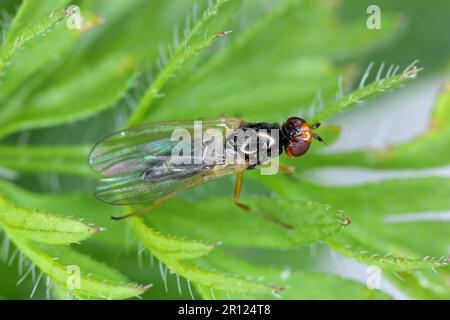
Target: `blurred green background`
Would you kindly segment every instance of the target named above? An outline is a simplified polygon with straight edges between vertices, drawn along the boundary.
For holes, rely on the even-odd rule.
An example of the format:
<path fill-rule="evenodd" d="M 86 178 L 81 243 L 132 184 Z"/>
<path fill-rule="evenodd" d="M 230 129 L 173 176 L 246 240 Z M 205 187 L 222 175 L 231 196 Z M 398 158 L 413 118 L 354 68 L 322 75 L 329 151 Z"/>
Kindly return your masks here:
<path fill-rule="evenodd" d="M 359 299 L 382 298 L 444 299 L 450 298 L 450 275 L 448 266 L 439 265 L 450 251 L 449 200 L 449 177 L 432 174 L 415 175 L 414 170 L 447 167 L 450 157 L 450 88 L 447 81 L 450 61 L 449 20 L 450 2 L 442 0 L 425 1 L 302 1 L 298 0 L 222 1 L 212 4 L 218 11 L 202 20 L 209 1 L 192 0 L 150 1 L 139 0 L 31 1 L 1 0 L 0 7 L 2 16 L 3 50 L 28 29 L 33 35 L 25 45 L 2 59 L 9 61 L 0 75 L 0 194 L 16 205 L 84 219 L 108 229 L 71 248 L 117 269 L 133 283 L 154 285 L 142 297 L 146 299 L 169 299 L 192 298 L 185 280 L 190 282 L 195 298 L 267 298 L 267 293 L 244 292 L 230 293 L 217 283 L 230 279 L 196 273 L 177 259 L 157 255 L 162 253 L 150 245 L 150 249 L 165 264 L 151 263 L 146 242 L 130 223 L 112 223 L 108 217 L 124 210 L 97 203 L 92 194 L 95 179 L 87 164 L 88 150 L 102 137 L 125 126 L 147 90 L 177 56 L 192 50 L 196 53 L 184 61 L 164 84 L 140 123 L 198 118 L 221 115 L 241 117 L 246 120 L 281 121 L 293 115 L 308 116 L 314 103 L 326 106 L 335 102 L 341 78 L 345 94 L 356 90 L 367 66 L 373 61 L 374 66 L 367 83 L 372 82 L 380 65 L 400 65 L 400 71 L 416 59 L 423 70 L 413 84 L 416 89 L 434 84 L 426 93 L 434 96 L 431 104 L 421 106 L 429 111 L 429 119 L 422 119 L 428 131 L 409 141 L 376 150 L 334 151 L 330 155 L 326 147 L 315 144 L 306 157 L 291 160 L 283 157 L 281 161 L 298 168 L 293 176 L 262 177 L 252 171 L 245 182 L 242 199 L 277 198 L 267 209 L 282 210 L 300 226 L 299 231 L 287 234 L 241 213 L 230 203 L 234 179 L 228 178 L 188 191 L 144 218 L 145 224 L 164 234 L 212 243 L 221 241 L 224 245 L 192 263 L 200 268 L 275 282 L 289 287 L 280 296 L 286 299 Z M 397 177 L 355 185 L 333 186 L 308 178 L 311 170 L 322 170 L 330 167 L 369 169 L 379 171 L 409 169 L 414 173 L 404 179 Z M 0 299 L 28 299 L 36 283 L 30 275 L 18 285 L 20 255 L 30 258 L 22 249 L 14 256 L 14 245 L 5 236 L 2 247 Z M 330 221 L 313 220 L 316 208 L 324 216 L 328 209 L 304 206 L 299 201 L 325 203 L 344 211 L 353 223 L 342 231 L 328 231 Z M 68 30 L 64 21 L 53 28 L 47 28 L 50 11 L 74 4 L 80 7 L 84 18 L 82 30 Z M 342 116 L 323 120 L 323 135 L 331 144 L 339 135 L 338 124 L 344 131 L 351 127 L 351 109 Z M 44 280 L 36 285 L 33 298 L 72 298 L 61 282 L 46 293 Z M 378 265 L 383 272 L 383 290 L 370 290 L 366 287 L 367 265 Z M 368 5 L 381 7 L 381 30 L 369 30 L 366 25 Z M 415 125 L 414 112 L 405 109 L 394 121 L 402 131 Z M 389 223 L 389 216 L 417 214 L 439 212 L 439 217 Z M 197 52 L 194 46 L 217 31 L 233 31 Z M 380 103 L 374 98 L 368 106 L 358 106 L 359 122 L 373 122 L 364 109 L 376 109 Z M 409 84 L 396 90 L 402 105 L 408 103 Z M 186 48 L 174 48 L 185 36 L 189 39 Z M 50 256 L 54 248 L 38 247 Z M 164 273 L 165 265 L 179 276 Z M 384 108 L 383 116 L 390 118 L 390 108 Z M 364 140 L 364 136 L 355 129 L 352 134 Z M 109 273 L 95 265 L 97 273 Z"/>

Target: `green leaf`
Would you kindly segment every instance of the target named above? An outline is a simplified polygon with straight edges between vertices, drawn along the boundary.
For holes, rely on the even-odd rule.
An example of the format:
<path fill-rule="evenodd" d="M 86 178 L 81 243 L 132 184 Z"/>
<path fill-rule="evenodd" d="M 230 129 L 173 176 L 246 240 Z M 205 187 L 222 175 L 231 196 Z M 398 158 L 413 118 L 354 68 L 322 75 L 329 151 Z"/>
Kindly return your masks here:
<path fill-rule="evenodd" d="M 197 241 L 182 239 L 176 237 L 164 235 L 154 229 L 147 226 L 141 221 L 138 221 L 132 224 L 135 231 L 146 246 L 151 249 L 152 252 L 158 252 L 158 255 L 163 256 L 169 259 L 177 260 L 192 259 L 205 255 L 212 251 L 218 244 L 207 244 Z"/>
<path fill-rule="evenodd" d="M 331 248 L 332 248 L 344 255 L 352 257 L 368 265 L 375 265 L 386 271 L 411 272 L 418 270 L 428 270 L 446 266 L 449 264 L 449 257 L 432 257 L 428 256 L 421 259 L 414 259 L 392 255 L 391 253 L 379 252 L 374 251 L 370 252 L 370 245 L 361 245 L 358 241 L 347 236 L 340 239 L 327 241 Z"/>
<path fill-rule="evenodd" d="M 386 33 L 368 33 L 358 24 L 341 24 L 337 18 L 335 10 L 330 6 L 319 6 L 313 1 L 299 1 L 295 0 L 272 3 L 272 9 L 254 19 L 254 6 L 261 10 L 260 4 L 244 3 L 250 9 L 237 18 L 238 22 L 251 20 L 247 29 L 239 30 L 230 35 L 231 43 L 205 63 L 198 67 L 194 73 L 190 72 L 173 85 L 170 91 L 160 100 L 147 120 L 163 120 L 191 118 L 193 113 L 199 118 L 223 114 L 243 117 L 252 120 L 278 120 L 294 113 L 305 112 L 319 90 L 324 97 L 334 96 L 340 74 L 345 71 L 335 67 L 332 61 L 333 57 L 346 58 L 350 55 L 349 46 L 358 52 L 373 46 L 379 40 L 388 40 L 389 30 L 395 29 L 390 18 L 386 16 Z"/>
<path fill-rule="evenodd" d="M 218 32 L 204 38 L 196 42 L 192 43 L 192 40 L 219 11 L 223 5 L 231 0 L 218 0 L 215 4 L 207 8 L 200 19 L 195 24 L 190 32 L 186 35 L 184 39 L 175 50 L 172 56 L 162 70 L 158 74 L 158 75 L 147 90 L 138 105 L 129 119 L 128 126 L 137 125 L 147 113 L 151 105 L 160 94 L 163 87 L 174 75 L 177 70 L 181 68 L 182 64 L 193 56 L 197 55 L 206 48 L 211 46 L 213 42 L 227 34 L 227 32 Z"/>
<path fill-rule="evenodd" d="M 97 176 L 87 164 L 87 158 L 93 146 L 85 145 L 27 145 L 23 146 L 17 145 L 0 145 L 0 166 L 6 168 L 22 172 L 30 172 L 35 173 L 39 172 L 77 175 L 88 176 Z M 329 144 L 333 143 L 340 133 L 340 127 L 329 125 L 324 125 L 320 130 L 320 136 Z M 314 156 L 326 147 L 325 145 L 318 145 L 308 153 L 308 157 Z"/>
<path fill-rule="evenodd" d="M 0 136 L 5 136 L 20 130 L 47 127 L 78 120 L 91 116 L 113 106 L 116 101 L 121 98 L 129 87 L 135 73 L 136 59 L 129 54 L 122 52 L 109 54 L 99 61 L 92 64 L 86 64 L 80 60 L 80 54 L 85 53 L 83 45 L 84 41 L 89 42 L 92 36 L 87 30 L 73 31 L 60 24 L 54 31 L 32 41 L 25 50 L 21 50 L 15 54 L 5 75 L 0 96 L 1 105 L 0 112 Z M 99 17 L 82 8 L 84 25 L 94 27 L 99 25 Z M 34 13 L 28 13 L 36 7 L 27 0 L 23 11 L 34 17 Z M 32 26 L 35 19 L 22 19 L 21 25 L 27 23 Z M 47 82 L 53 82 L 55 86 L 46 86 Z M 44 6 L 51 6 L 47 2 Z"/>
<path fill-rule="evenodd" d="M 442 211 L 449 210 L 450 204 L 445 195 L 450 188 L 448 179 L 432 178 L 387 181 L 351 187 L 329 187 L 315 185 L 307 182 L 295 175 L 295 180 L 292 176 L 288 179 L 282 176 L 273 177 L 270 181 L 259 179 L 265 183 L 269 183 L 273 190 L 283 197 L 296 201 L 303 198 L 326 203 L 341 208 L 350 214 L 352 218 L 352 225 L 344 234 L 330 240 L 334 243 L 339 240 L 339 250 L 357 258 L 364 259 L 368 262 L 392 269 L 412 271 L 418 269 L 444 266 L 447 253 L 447 243 L 450 241 L 447 224 L 437 221 L 422 221 L 410 222 L 401 220 L 397 223 L 391 223 L 389 219 L 392 215 L 400 217 L 404 214 L 419 212 Z M 297 195 L 294 200 L 290 190 L 297 190 Z M 379 261 L 386 255 L 392 259 L 386 259 L 384 264 Z M 421 234 L 421 237 L 411 237 L 411 234 Z M 347 250 L 347 244 L 355 248 Z M 360 255 L 364 251 L 368 253 Z"/>
<path fill-rule="evenodd" d="M 79 242 L 88 238 L 94 233 L 102 230 L 101 228 L 90 226 L 84 223 L 59 216 L 39 211 L 20 208 L 14 205 L 4 198 L 0 196 L 0 225 L 6 228 L 17 237 L 39 242 L 50 244 L 66 244 Z"/>
<path fill-rule="evenodd" d="M 316 272 L 285 269 L 281 269 L 254 264 L 243 259 L 221 251 L 205 258 L 205 264 L 222 271 L 235 273 L 245 277 L 253 279 L 262 278 L 266 281 L 271 281 L 279 283 L 287 288 L 275 298 L 282 299 L 387 299 L 389 296 L 377 290 L 370 290 L 361 283 L 333 275 Z M 224 292 L 208 290 L 201 286 L 197 286 L 202 297 L 206 299 L 250 299 L 261 298 L 274 299 L 273 295 L 266 296 L 256 295 L 237 295 Z"/>
<path fill-rule="evenodd" d="M 236 274 L 217 272 L 197 267 L 191 263 L 184 261 L 173 261 L 161 259 L 161 261 L 165 262 L 170 270 L 171 271 L 201 286 L 209 288 L 211 290 L 219 290 L 227 292 L 231 294 L 263 296 L 271 295 L 275 295 L 284 290 L 284 287 L 278 285 L 265 283 L 264 281 L 253 281 L 234 275 Z"/>
<path fill-rule="evenodd" d="M 317 201 L 325 201 L 335 206 L 341 207 L 352 216 L 352 228 L 348 229 L 348 234 L 354 235 L 360 242 L 372 245 L 373 253 L 390 253 L 400 256 L 409 256 L 416 259 L 428 256 L 444 256 L 448 254 L 446 245 L 450 240 L 450 236 L 448 232 L 448 223 L 430 220 L 421 220 L 419 214 L 418 219 L 410 221 L 401 217 L 417 213 L 423 213 L 450 210 L 450 203 L 445 196 L 450 188 L 450 179 L 436 178 L 423 178 L 421 179 L 395 180 L 343 188 L 332 188 L 308 184 L 304 181 L 295 185 L 306 197 L 315 199 Z M 420 234 L 422 237 L 411 237 L 411 234 Z M 398 222 L 392 221 L 392 217 L 398 218 Z"/>
<path fill-rule="evenodd" d="M 333 208 L 329 206 L 313 202 L 303 201 L 289 202 L 274 198 L 260 197 L 252 197 L 250 198 L 241 198 L 243 203 L 250 206 L 253 210 L 261 212 L 281 222 L 291 225 L 293 229 L 287 229 L 279 225 L 248 213 L 236 207 L 233 203 L 231 198 L 211 198 L 198 202 L 173 199 L 146 217 L 156 229 L 161 230 L 169 234 L 182 235 L 213 242 L 221 241 L 227 246 L 269 248 L 293 248 L 330 238 L 339 233 L 348 222 L 342 211 Z M 191 208 L 187 213 L 186 208 Z"/>
<path fill-rule="evenodd" d="M 328 154 L 320 153 L 309 154 L 301 163 L 301 168 L 321 167 L 330 166 L 357 167 L 357 166 L 370 168 L 383 169 L 429 168 L 448 165 L 450 157 L 450 140 L 446 138 L 450 136 L 450 83 L 442 85 L 442 89 L 436 101 L 433 113 L 427 131 L 413 140 L 399 145 L 391 146 L 381 150 L 367 151 L 358 151 Z"/>
<path fill-rule="evenodd" d="M 120 215 L 123 209 L 119 207 L 106 205 L 96 200 L 92 192 L 79 192 L 67 194 L 48 194 L 31 192 L 17 186 L 10 182 L 0 180 L 0 194 L 18 206 L 34 211 L 37 207 L 40 211 L 47 212 L 56 212 L 67 217 L 73 216 L 73 219 L 88 221 L 105 228 L 107 232 L 100 232 L 95 234 L 90 240 L 91 247 L 107 247 L 114 252 L 119 248 L 123 247 L 128 248 L 136 243 L 129 236 L 129 231 L 126 224 L 112 221 L 110 217 L 114 215 Z"/>
<path fill-rule="evenodd" d="M 132 284 L 123 284 L 125 278 L 106 266 L 76 252 L 69 248 L 59 247 L 44 247 L 50 252 L 54 251 L 57 255 L 53 257 L 35 245 L 28 241 L 18 238 L 11 229 L 5 228 L 7 236 L 12 240 L 19 250 L 29 258 L 31 262 L 37 266 L 43 273 L 58 285 L 70 291 L 77 297 L 83 299 L 126 299 L 140 295 L 146 291 L 149 287 L 143 287 Z M 73 274 L 69 271 L 71 266 L 80 271 L 79 286 L 70 287 L 71 281 Z"/>
<path fill-rule="evenodd" d="M 75 146 L 34 146 L 0 145 L 0 166 L 10 169 L 25 172 L 49 172 L 69 174 L 74 174 L 92 176 L 93 173 L 87 164 L 88 155 L 91 147 L 79 145 Z"/>
<path fill-rule="evenodd" d="M 20 23 L 13 23 L 10 30 L 10 35 L 7 36 L 3 45 L 0 49 L 0 72 L 3 72 L 10 62 L 11 57 L 15 54 L 16 51 L 24 47 L 31 41 L 53 30 L 60 23 L 75 13 L 71 8 L 60 9 L 54 10 L 47 14 L 41 19 L 23 28 L 16 34 L 14 34 L 14 28 Z M 24 1 L 19 12 L 19 18 L 27 9 L 27 5 L 32 1 Z"/>
<path fill-rule="evenodd" d="M 68 0 L 42 0 L 38 3 L 32 0 L 24 0 L 21 4 L 17 11 L 13 20 L 9 26 L 7 36 L 10 43 L 14 39 L 19 37 L 20 33 L 25 29 L 31 25 L 36 24 L 38 21 L 46 19 L 43 17 L 52 11 L 56 9 L 54 8 L 60 9 L 68 6 Z M 49 19 L 48 15 L 46 18 Z"/>
<path fill-rule="evenodd" d="M 444 271 L 440 270 L 439 272 L 429 271 L 418 271 L 411 273 L 399 273 L 388 275 L 391 282 L 393 282 L 410 297 L 413 299 L 425 300 L 423 299 L 444 300 L 448 300 L 450 297 L 450 292 L 447 284 L 447 280 L 450 275 L 448 268 Z"/>
<path fill-rule="evenodd" d="M 94 115 L 112 106 L 123 94 L 129 86 L 134 73 L 132 60 L 125 56 L 116 56 L 103 61 L 92 68 L 78 68 L 67 76 L 55 86 L 47 90 L 39 92 L 30 98 L 18 99 L 0 111 L 4 116 L 0 122 L 0 137 L 16 131 L 35 128 L 47 127 L 78 120 Z M 87 85 L 88 81 L 94 81 L 94 85 Z M 22 109 L 23 105 L 27 106 L 26 110 Z M 106 91 L 106 95 L 99 93 Z"/>
<path fill-rule="evenodd" d="M 80 299 L 123 299 L 137 296 L 145 292 L 148 288 L 129 283 L 127 279 L 115 270 L 67 247 L 55 246 L 55 244 L 67 244 L 81 241 L 86 239 L 96 232 L 102 230 L 71 219 L 34 210 L 19 208 L 3 198 L 0 198 L 0 225 L 5 232 L 7 237 L 15 244 L 21 255 L 25 256 L 43 272 L 39 278 L 44 274 L 57 285 Z M 73 276 L 69 271 L 70 266 L 75 267 L 79 272 L 79 286 L 69 287 Z M 24 198 L 24 193 L 17 189 L 14 197 Z M 30 196 L 25 198 L 28 202 Z M 25 279 L 26 274 L 21 280 Z"/>
<path fill-rule="evenodd" d="M 359 89 L 352 92 L 348 95 L 336 101 L 335 103 L 327 105 L 325 108 L 314 115 L 314 119 L 327 119 L 338 114 L 367 99 L 385 91 L 397 88 L 403 85 L 412 79 L 416 78 L 419 71 L 414 63 L 406 68 L 404 71 L 396 75 L 395 74 L 382 79 L 377 80 L 368 85 L 364 86 L 366 80 L 369 76 L 373 64 L 370 64 L 361 81 Z"/>

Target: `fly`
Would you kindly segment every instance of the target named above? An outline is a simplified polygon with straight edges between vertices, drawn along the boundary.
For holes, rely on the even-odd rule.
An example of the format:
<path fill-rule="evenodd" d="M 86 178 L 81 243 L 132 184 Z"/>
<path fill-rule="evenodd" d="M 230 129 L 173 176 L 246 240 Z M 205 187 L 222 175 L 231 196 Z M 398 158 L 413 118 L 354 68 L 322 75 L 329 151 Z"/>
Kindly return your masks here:
<path fill-rule="evenodd" d="M 233 199 L 236 206 L 250 213 L 287 228 L 291 226 L 255 210 L 240 202 L 244 171 L 261 167 L 284 152 L 290 157 L 300 157 L 308 151 L 313 139 L 322 142 L 324 141 L 313 131 L 321 126 L 319 122 L 311 125 L 300 117 L 291 117 L 284 123 L 248 122 L 235 118 L 221 118 L 204 120 L 200 122 L 178 121 L 154 123 L 122 130 L 107 137 L 95 145 L 89 156 L 89 163 L 92 169 L 101 175 L 95 190 L 96 197 L 103 202 L 115 205 L 125 205 L 148 204 L 146 208 L 121 217 L 112 217 L 115 221 L 144 213 L 160 205 L 182 191 L 227 176 L 237 174 Z M 197 131 L 199 122 L 201 126 L 200 136 Z"/>

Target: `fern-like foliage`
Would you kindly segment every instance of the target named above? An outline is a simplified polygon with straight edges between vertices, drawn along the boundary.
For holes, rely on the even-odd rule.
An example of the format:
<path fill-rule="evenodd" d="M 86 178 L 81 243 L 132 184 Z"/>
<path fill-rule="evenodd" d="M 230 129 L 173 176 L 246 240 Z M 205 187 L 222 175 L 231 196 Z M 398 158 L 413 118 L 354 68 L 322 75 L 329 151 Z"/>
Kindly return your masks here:
<path fill-rule="evenodd" d="M 367 32 L 358 21 L 338 19 L 336 4 L 319 5 L 318 1 L 282 0 L 247 1 L 227 0 L 178 2 L 176 11 L 172 1 L 134 2 L 80 1 L 83 24 L 80 30 L 67 29 L 66 20 L 78 11 L 66 0 L 23 1 L 11 19 L 6 15 L 1 24 L 0 73 L 0 227 L 2 233 L 0 273 L 5 280 L 0 289 L 0 296 L 9 296 L 9 288 L 19 287 L 20 297 L 95 299 L 159 298 L 248 299 L 389 299 L 388 293 L 367 289 L 365 284 L 318 270 L 310 261 L 317 261 L 312 249 L 320 248 L 381 269 L 384 276 L 415 298 L 448 298 L 448 287 L 442 279 L 448 278 L 448 222 L 412 223 L 406 219 L 392 224 L 387 217 L 430 211 L 444 211 L 450 209 L 448 178 L 436 177 L 400 179 L 348 187 L 328 186 L 307 179 L 306 170 L 335 166 L 380 169 L 419 168 L 449 165 L 450 99 L 448 84 L 443 86 L 436 103 L 428 131 L 415 140 L 384 150 L 328 153 L 325 146 L 314 145 L 305 157 L 292 164 L 297 169 L 292 175 L 262 176 L 249 172 L 249 192 L 243 194 L 245 203 L 293 226 L 292 231 L 242 213 L 231 201 L 229 179 L 202 186 L 177 197 L 145 216 L 117 224 L 108 219 L 137 209 L 100 205 L 91 194 L 95 176 L 86 164 L 89 151 L 97 140 L 114 129 L 155 121 L 195 118 L 224 114 L 253 120 L 278 121 L 294 114 L 325 123 L 319 134 L 330 144 L 339 136 L 340 128 L 328 124 L 328 120 L 344 111 L 349 112 L 363 102 L 409 84 L 422 71 L 416 60 L 405 68 L 372 63 L 364 71 L 351 63 L 364 60 L 368 52 L 395 44 L 396 35 L 402 31 L 392 12 L 384 15 L 383 32 Z M 361 74 L 359 83 L 354 75 Z"/>

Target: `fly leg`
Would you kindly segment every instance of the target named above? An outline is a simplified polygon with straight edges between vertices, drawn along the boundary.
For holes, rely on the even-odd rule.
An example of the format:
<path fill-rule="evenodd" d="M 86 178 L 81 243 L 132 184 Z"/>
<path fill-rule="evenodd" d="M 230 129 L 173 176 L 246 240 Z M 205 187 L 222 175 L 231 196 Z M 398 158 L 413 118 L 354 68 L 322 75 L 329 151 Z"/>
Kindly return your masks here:
<path fill-rule="evenodd" d="M 243 172 L 241 172 L 237 174 L 237 175 L 234 193 L 233 200 L 236 206 L 245 211 L 255 216 L 262 218 L 278 225 L 287 229 L 292 229 L 292 226 L 276 219 L 263 213 L 256 211 L 255 211 L 248 206 L 239 202 L 239 199 L 242 188 L 243 178 Z"/>
<path fill-rule="evenodd" d="M 163 204 L 165 202 L 173 197 L 176 193 L 172 193 L 163 198 L 157 202 L 154 203 L 142 208 L 128 214 L 121 216 L 111 216 L 111 220 L 118 221 L 123 220 L 131 217 L 135 217 L 140 216 L 157 208 Z"/>
<path fill-rule="evenodd" d="M 294 166 L 291 166 L 286 164 L 280 163 L 279 166 L 280 171 L 285 174 L 288 175 L 290 175 L 294 173 L 296 169 Z"/>
<path fill-rule="evenodd" d="M 121 216 L 111 216 L 111 219 L 115 221 L 118 221 L 126 219 L 132 217 L 136 217 L 144 214 L 153 210 L 161 205 L 164 201 L 159 201 L 161 202 L 155 203 L 140 209 L 128 214 Z"/>

